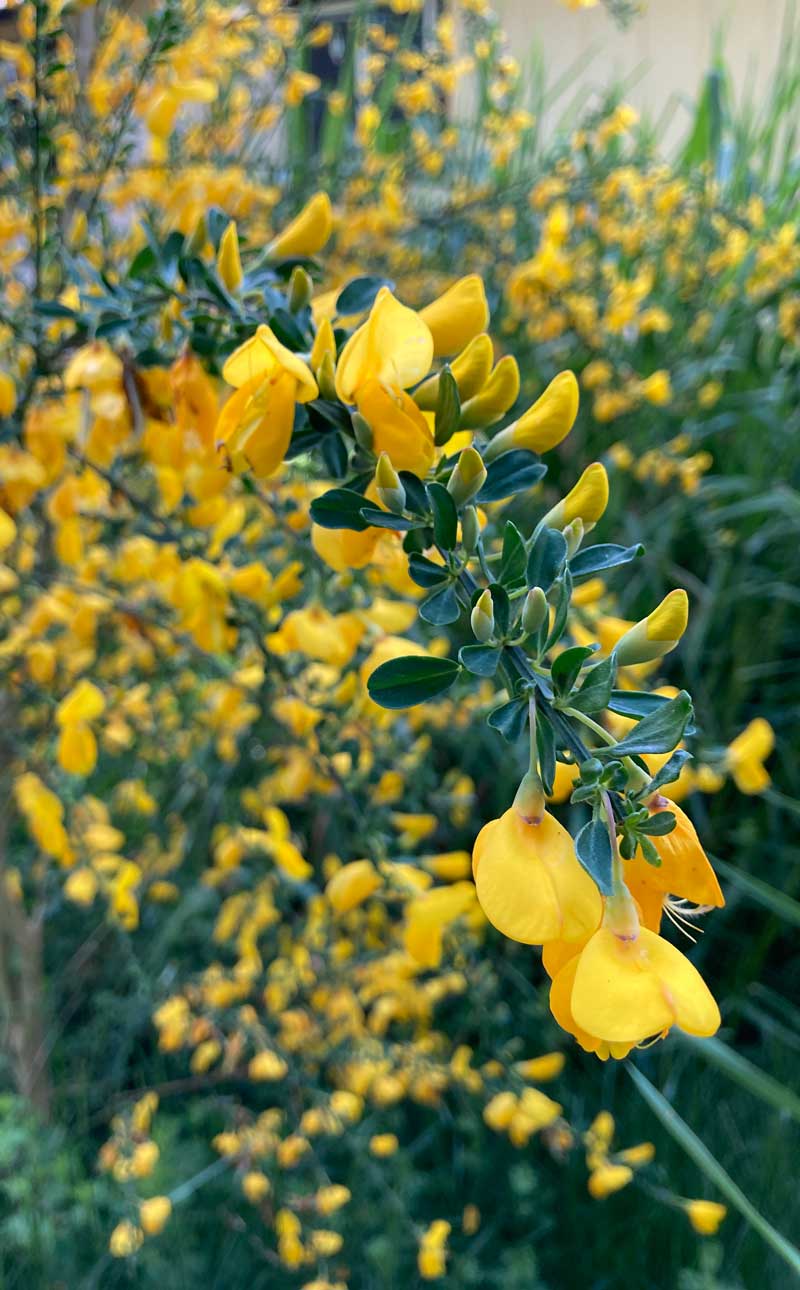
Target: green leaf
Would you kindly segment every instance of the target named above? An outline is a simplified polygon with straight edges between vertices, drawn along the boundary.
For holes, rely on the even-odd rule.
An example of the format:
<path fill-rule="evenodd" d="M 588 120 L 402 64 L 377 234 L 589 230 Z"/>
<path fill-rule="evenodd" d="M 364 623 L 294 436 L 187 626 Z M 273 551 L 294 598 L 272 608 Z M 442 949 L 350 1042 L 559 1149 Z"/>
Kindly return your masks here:
<path fill-rule="evenodd" d="M 546 466 L 533 454 L 525 450 L 515 450 L 503 454 L 488 466 L 487 478 L 476 499 L 479 504 L 501 500 L 532 487 L 542 479 L 547 471 Z"/>
<path fill-rule="evenodd" d="M 286 309 L 279 308 L 270 316 L 269 325 L 279 341 L 293 352 L 301 352 L 307 349 L 308 345 L 306 337 L 299 327 L 295 319 Z"/>
<path fill-rule="evenodd" d="M 388 709 L 400 709 L 415 705 L 436 697 L 450 688 L 461 670 L 459 663 L 449 659 L 411 655 L 386 662 L 377 668 L 370 676 L 367 683 L 369 694 L 375 702 Z"/>
<path fill-rule="evenodd" d="M 365 275 L 352 279 L 340 292 L 336 300 L 336 313 L 340 316 L 360 314 L 370 309 L 381 287 L 388 286 L 390 290 L 394 288 L 394 283 L 388 279 L 378 276 Z"/>
<path fill-rule="evenodd" d="M 490 677 L 494 675 L 497 669 L 502 651 L 492 646 L 476 644 L 463 646 L 459 651 L 459 660 L 467 670 L 475 675 L 483 677 Z"/>
<path fill-rule="evenodd" d="M 647 790 L 648 794 L 654 792 L 660 787 L 665 784 L 671 783 L 678 779 L 684 764 L 691 759 L 692 755 L 686 749 L 677 749 L 652 779 Z"/>
<path fill-rule="evenodd" d="M 648 836 L 664 836 L 674 830 L 676 819 L 674 813 L 666 809 L 656 812 L 647 819 L 639 823 L 636 827 L 636 833 Z"/>
<path fill-rule="evenodd" d="M 509 742 L 513 744 L 518 742 L 528 722 L 528 702 L 524 699 L 514 699 L 493 710 L 487 717 L 488 725 L 495 729 Z"/>
<path fill-rule="evenodd" d="M 580 551 L 570 560 L 570 568 L 574 579 L 590 576 L 627 563 L 641 556 L 645 552 L 642 543 L 628 547 L 612 544 L 599 544 Z"/>
<path fill-rule="evenodd" d="M 612 690 L 607 706 L 614 713 L 636 719 L 640 719 L 664 707 L 670 700 L 665 696 L 643 692 L 619 690 Z"/>
<path fill-rule="evenodd" d="M 782 1114 L 787 1115 L 800 1124 L 800 1097 L 793 1091 L 743 1057 L 716 1037 L 698 1038 L 681 1031 L 676 1031 L 677 1035 L 695 1051 L 752 1094 Z"/>
<path fill-rule="evenodd" d="M 505 528 L 503 538 L 502 556 L 497 581 L 507 587 L 511 587 L 518 583 L 524 578 L 526 563 L 526 548 L 524 539 L 518 528 L 512 521 L 507 521 Z"/>
<path fill-rule="evenodd" d="M 552 628 L 545 643 L 545 652 L 560 640 L 567 626 L 568 617 L 571 600 L 572 586 L 572 581 L 569 569 L 565 567 L 560 579 L 558 580 L 559 594 Z"/>
<path fill-rule="evenodd" d="M 439 374 L 438 398 L 435 416 L 435 442 L 437 446 L 442 446 L 447 443 L 458 429 L 460 416 L 460 401 L 458 387 L 449 366 L 446 365 Z"/>
<path fill-rule="evenodd" d="M 579 690 L 570 699 L 570 706 L 588 714 L 605 709 L 608 705 L 616 672 L 616 660 L 613 654 L 601 661 L 587 672 Z"/>
<path fill-rule="evenodd" d="M 322 527 L 332 529 L 348 529 L 356 531 L 364 531 L 370 526 L 361 513 L 365 506 L 365 498 L 360 494 L 348 488 L 337 488 L 328 491 L 311 503 L 310 511 L 312 520 Z"/>
<path fill-rule="evenodd" d="M 400 532 L 407 532 L 417 526 L 418 522 L 395 514 L 370 505 L 362 506 L 361 512 L 362 518 L 367 521 L 368 525 Z"/>
<path fill-rule="evenodd" d="M 545 792 L 547 795 L 552 794 L 556 770 L 556 750 L 555 733 L 551 724 L 540 717 L 537 722 L 536 737 L 539 768 Z"/>
<path fill-rule="evenodd" d="M 497 583 L 491 583 L 489 589 L 492 599 L 496 630 L 501 635 L 505 635 L 509 628 L 511 607 L 509 596 L 503 587 Z"/>
<path fill-rule="evenodd" d="M 430 513 L 430 507 L 424 485 L 416 475 L 408 471 L 400 471 L 399 476 L 406 492 L 406 509 L 416 514 L 427 518 Z"/>
<path fill-rule="evenodd" d="M 554 661 L 551 670 L 551 674 L 555 693 L 561 697 L 569 694 L 576 680 L 585 661 L 598 648 L 595 644 L 587 646 L 573 646 L 561 652 Z"/>
<path fill-rule="evenodd" d="M 436 626 L 443 626 L 457 621 L 461 613 L 461 608 L 458 601 L 455 588 L 451 583 L 435 591 L 419 605 L 419 615 L 426 621 Z"/>
<path fill-rule="evenodd" d="M 671 1104 L 637 1067 L 627 1062 L 626 1069 L 640 1094 L 667 1130 L 729 1202 L 734 1207 L 796 1274 L 800 1274 L 800 1251 L 770 1224 L 755 1207 L 722 1167 L 703 1142 L 681 1118 Z"/>
<path fill-rule="evenodd" d="M 601 892 L 608 897 L 613 891 L 612 879 L 612 869 L 613 857 L 607 823 L 600 817 L 591 820 L 579 831 L 575 839 L 575 848 L 579 861 L 592 878 Z"/>
<path fill-rule="evenodd" d="M 434 536 L 436 543 L 445 550 L 451 550 L 455 547 L 457 538 L 458 519 L 456 505 L 450 493 L 441 483 L 433 482 L 426 487 L 433 514 Z"/>
<path fill-rule="evenodd" d="M 687 692 L 681 691 L 676 697 L 640 720 L 635 728 L 615 745 L 597 748 L 594 755 L 601 759 L 642 754 L 672 752 L 683 736 L 693 712 L 691 699 Z"/>
<path fill-rule="evenodd" d="M 445 567 L 432 561 L 423 555 L 415 552 L 410 555 L 408 565 L 409 575 L 418 586 L 428 589 L 439 585 L 449 576 Z"/>
<path fill-rule="evenodd" d="M 529 553 L 526 572 L 527 583 L 529 587 L 540 586 L 543 591 L 547 592 L 561 572 L 565 564 L 567 555 L 567 545 L 562 533 L 557 530 L 545 528 L 536 536 Z"/>

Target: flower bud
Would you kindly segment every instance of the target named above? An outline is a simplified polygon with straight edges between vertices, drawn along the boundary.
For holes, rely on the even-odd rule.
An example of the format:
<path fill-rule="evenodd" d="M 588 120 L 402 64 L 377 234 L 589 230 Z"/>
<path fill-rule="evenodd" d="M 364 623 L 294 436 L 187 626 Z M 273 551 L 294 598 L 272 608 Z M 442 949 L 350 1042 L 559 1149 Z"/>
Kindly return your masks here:
<path fill-rule="evenodd" d="M 399 513 L 404 510 L 406 498 L 405 490 L 399 476 L 386 452 L 382 452 L 379 457 L 375 474 L 375 482 L 378 499 L 390 512 Z"/>
<path fill-rule="evenodd" d="M 524 603 L 521 618 L 521 623 L 524 631 L 528 634 L 536 633 L 548 616 L 549 608 L 545 593 L 542 588 L 537 586 L 529 590 Z"/>
<path fill-rule="evenodd" d="M 189 238 L 186 244 L 186 255 L 200 257 L 208 241 L 208 234 L 206 218 L 204 213 L 201 213 Z"/>
<path fill-rule="evenodd" d="M 554 378 L 537 401 L 515 422 L 497 435 L 488 447 L 486 458 L 489 462 L 512 448 L 523 449 L 543 454 L 556 446 L 570 433 L 578 412 L 579 394 L 577 381 L 572 371 L 563 371 Z"/>
<path fill-rule="evenodd" d="M 500 359 L 481 391 L 462 405 L 460 425 L 461 429 L 483 428 L 501 419 L 518 397 L 520 381 L 518 365 L 512 356 L 508 355 Z"/>
<path fill-rule="evenodd" d="M 334 360 L 330 352 L 325 352 L 315 372 L 320 393 L 324 399 L 335 401 L 337 397 L 335 387 L 335 369 Z"/>
<path fill-rule="evenodd" d="M 675 648 L 685 631 L 688 621 L 688 597 L 684 589 L 676 589 L 669 593 L 650 615 L 636 624 L 626 632 L 617 644 L 615 651 L 620 666 L 627 666 L 651 661 L 661 657 Z"/>
<path fill-rule="evenodd" d="M 299 256 L 313 256 L 320 250 L 330 236 L 333 226 L 333 214 L 329 196 L 323 192 L 319 192 L 312 196 L 294 220 L 268 245 L 267 252 L 272 259 Z"/>
<path fill-rule="evenodd" d="M 582 520 L 585 533 L 592 527 L 605 511 L 609 499 L 608 479 L 605 469 L 601 463 L 596 462 L 589 465 L 571 491 L 547 513 L 541 522 L 541 527 L 548 527 L 562 530 L 578 517 Z"/>
<path fill-rule="evenodd" d="M 457 385 L 460 401 L 464 403 L 479 393 L 486 383 L 491 373 L 494 359 L 494 351 L 492 341 L 485 331 L 474 338 L 451 364 L 451 371 Z M 415 391 L 413 398 L 422 411 L 436 411 L 439 395 L 439 374 L 437 373 L 422 383 Z"/>
<path fill-rule="evenodd" d="M 291 313 L 297 313 L 310 303 L 313 292 L 313 283 L 307 271 L 301 265 L 296 265 L 292 271 L 289 281 L 288 292 L 288 307 Z"/>
<path fill-rule="evenodd" d="M 230 221 L 221 238 L 217 259 L 217 269 L 220 277 L 226 287 L 230 291 L 236 291 L 241 284 L 243 277 L 239 248 L 238 235 L 235 221 Z"/>
<path fill-rule="evenodd" d="M 359 412 L 356 411 L 351 414 L 351 420 L 353 427 L 355 438 L 360 447 L 366 451 L 372 452 L 374 444 L 374 439 L 372 429 L 368 422 Z"/>
<path fill-rule="evenodd" d="M 494 611 L 491 593 L 487 587 L 481 595 L 472 609 L 470 619 L 472 630 L 477 640 L 481 643 L 487 643 L 494 633 Z"/>
<path fill-rule="evenodd" d="M 480 536 L 480 524 L 476 508 L 470 505 L 465 508 L 461 520 L 462 543 L 467 554 L 471 555 L 475 552 Z"/>
<path fill-rule="evenodd" d="M 461 452 L 446 487 L 458 506 L 462 505 L 473 498 L 479 492 L 487 477 L 487 471 L 482 458 L 476 449 L 472 447 L 468 447 Z"/>
<path fill-rule="evenodd" d="M 545 795 L 542 780 L 537 772 L 529 770 L 522 779 L 514 799 L 514 808 L 526 823 L 530 825 L 538 825 L 542 820 L 546 807 Z"/>
<path fill-rule="evenodd" d="M 584 536 L 585 532 L 583 521 L 579 515 L 563 530 L 563 535 L 566 541 L 568 558 L 572 558 L 580 546 Z"/>
<path fill-rule="evenodd" d="M 320 323 L 316 333 L 310 355 L 309 364 L 312 370 L 316 374 L 326 353 L 329 353 L 335 367 L 336 351 L 336 343 L 333 328 L 329 319 L 325 318 Z"/>

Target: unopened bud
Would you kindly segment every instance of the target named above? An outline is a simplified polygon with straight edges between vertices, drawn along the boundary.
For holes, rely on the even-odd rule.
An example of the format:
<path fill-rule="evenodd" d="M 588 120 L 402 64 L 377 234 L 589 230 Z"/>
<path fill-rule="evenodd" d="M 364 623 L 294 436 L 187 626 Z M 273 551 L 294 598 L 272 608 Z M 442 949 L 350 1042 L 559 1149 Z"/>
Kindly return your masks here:
<path fill-rule="evenodd" d="M 480 524 L 477 511 L 474 506 L 470 505 L 465 508 L 461 520 L 462 543 L 467 554 L 472 555 L 476 550 L 480 536 Z"/>
<path fill-rule="evenodd" d="M 480 491 L 487 477 L 487 470 L 479 453 L 472 447 L 468 447 L 461 452 L 448 482 L 447 488 L 458 507 L 472 499 Z"/>
<path fill-rule="evenodd" d="M 494 611 L 491 593 L 488 588 L 480 596 L 472 609 L 470 619 L 472 630 L 477 640 L 481 643 L 487 643 L 494 633 Z"/>
<path fill-rule="evenodd" d="M 637 623 L 625 633 L 616 646 L 615 651 L 619 666 L 628 666 L 652 661 L 661 657 L 675 648 L 685 631 L 688 623 L 688 597 L 684 589 L 675 589 L 667 595 L 657 608 L 646 618 Z"/>
<path fill-rule="evenodd" d="M 544 816 L 546 805 L 543 783 L 538 773 L 530 769 L 523 778 L 518 788 L 513 804 L 515 809 L 525 822 L 530 825 L 538 825 Z"/>
<path fill-rule="evenodd" d="M 579 515 L 568 524 L 563 531 L 563 535 L 566 541 L 567 547 L 567 557 L 570 558 L 576 553 L 583 539 L 585 532 L 583 521 Z"/>
<path fill-rule="evenodd" d="M 368 422 L 359 412 L 356 411 L 351 414 L 351 420 L 355 438 L 360 447 L 367 451 L 371 452 L 374 444 L 373 432 Z"/>
<path fill-rule="evenodd" d="M 220 241 L 217 259 L 217 271 L 226 288 L 232 292 L 238 290 L 243 280 L 243 273 L 240 256 L 238 236 L 236 223 L 232 219 L 227 226 Z"/>
<path fill-rule="evenodd" d="M 296 265 L 292 271 L 289 281 L 288 294 L 288 307 L 291 313 L 297 313 L 309 304 L 313 293 L 313 283 L 307 271 L 301 265 Z"/>
<path fill-rule="evenodd" d="M 335 401 L 337 397 L 335 387 L 335 367 L 332 355 L 326 351 L 317 369 L 316 378 L 320 393 L 324 399 Z"/>
<path fill-rule="evenodd" d="M 382 452 L 379 456 L 375 474 L 375 482 L 377 494 L 380 501 L 388 510 L 394 513 L 401 513 L 405 507 L 406 497 L 405 490 L 399 476 L 386 452 Z"/>
<path fill-rule="evenodd" d="M 187 255 L 197 257 L 201 256 L 208 240 L 208 232 L 206 218 L 203 212 L 199 217 L 191 234 L 186 244 L 186 251 Z"/>
<path fill-rule="evenodd" d="M 602 463 L 595 462 L 588 466 L 570 492 L 547 513 L 540 522 L 541 527 L 548 527 L 562 530 L 578 517 L 582 520 L 585 532 L 589 531 L 605 511 L 609 497 L 608 477 Z"/>
<path fill-rule="evenodd" d="M 521 616 L 521 623 L 524 631 L 528 634 L 536 633 L 548 616 L 549 608 L 545 593 L 542 588 L 537 586 L 531 589 L 526 597 Z"/>

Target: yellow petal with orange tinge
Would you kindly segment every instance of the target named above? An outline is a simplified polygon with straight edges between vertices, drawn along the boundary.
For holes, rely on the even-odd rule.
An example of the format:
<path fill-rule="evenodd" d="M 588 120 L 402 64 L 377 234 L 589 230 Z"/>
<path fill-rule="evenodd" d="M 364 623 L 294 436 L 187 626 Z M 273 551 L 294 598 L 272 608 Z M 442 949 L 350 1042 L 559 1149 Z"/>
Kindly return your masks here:
<path fill-rule="evenodd" d="M 625 880 L 635 898 L 642 904 L 648 892 L 657 892 L 660 898 L 669 893 L 699 905 L 724 906 L 725 901 L 716 876 L 690 819 L 680 807 L 671 802 L 664 807 L 673 813 L 676 821 L 675 827 L 671 832 L 651 839 L 661 860 L 660 866 L 649 864 L 639 849 L 633 859 L 625 862 Z M 651 817 L 659 811 L 650 807 Z"/>
<path fill-rule="evenodd" d="M 482 279 L 476 274 L 470 274 L 460 279 L 441 295 L 421 310 L 419 315 L 430 329 L 433 338 L 435 357 L 456 354 L 487 327 L 489 319 L 489 310 Z"/>
<path fill-rule="evenodd" d="M 602 902 L 598 889 L 578 862 L 570 834 L 547 812 L 539 825 L 527 825 L 512 806 L 500 819 L 485 825 L 476 841 L 473 854 L 473 868 L 478 898 L 489 921 L 509 938 L 528 944 L 538 944 L 559 939 L 576 940 L 589 934 L 598 926 L 602 913 Z"/>
<path fill-rule="evenodd" d="M 330 237 L 333 227 L 333 213 L 329 195 L 323 191 L 313 195 L 295 218 L 269 245 L 269 253 L 274 258 L 282 258 L 313 255 L 323 247 Z"/>
<path fill-rule="evenodd" d="M 579 956 L 570 1003 L 572 1014 L 579 1027 L 610 1042 L 636 1043 L 666 1031 L 674 1024 L 694 1035 L 707 1036 L 715 1033 L 721 1023 L 718 1007 L 699 972 L 685 956 L 671 944 L 646 928 L 641 928 L 636 940 L 621 940 L 609 928 L 601 927 L 591 938 Z"/>

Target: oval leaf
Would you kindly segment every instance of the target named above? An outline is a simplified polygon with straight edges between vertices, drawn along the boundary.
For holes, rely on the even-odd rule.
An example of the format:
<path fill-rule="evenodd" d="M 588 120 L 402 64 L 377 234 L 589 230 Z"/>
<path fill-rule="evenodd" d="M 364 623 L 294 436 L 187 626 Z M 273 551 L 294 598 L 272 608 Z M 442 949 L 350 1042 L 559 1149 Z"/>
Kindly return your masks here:
<path fill-rule="evenodd" d="M 368 679 L 367 686 L 371 698 L 382 707 L 390 709 L 406 708 L 433 698 L 449 689 L 462 669 L 454 660 L 412 655 L 388 661 L 377 668 Z"/>

